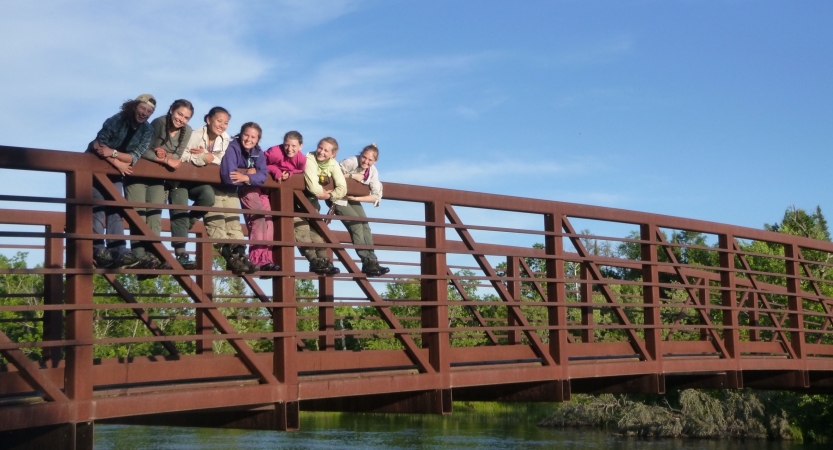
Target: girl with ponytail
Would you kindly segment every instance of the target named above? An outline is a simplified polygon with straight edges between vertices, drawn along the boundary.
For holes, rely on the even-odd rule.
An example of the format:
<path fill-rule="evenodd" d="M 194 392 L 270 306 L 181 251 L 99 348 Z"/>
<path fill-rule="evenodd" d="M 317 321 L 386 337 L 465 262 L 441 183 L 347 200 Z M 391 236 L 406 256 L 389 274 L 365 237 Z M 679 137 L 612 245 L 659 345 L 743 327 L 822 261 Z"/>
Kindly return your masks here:
<path fill-rule="evenodd" d="M 377 207 L 382 199 L 382 185 L 379 180 L 378 172 L 375 166 L 379 153 L 377 145 L 373 143 L 364 148 L 360 154 L 347 158 L 340 163 L 345 178 L 356 181 L 369 187 L 371 194 L 364 196 L 352 196 L 348 195 L 343 199 L 334 201 L 336 214 L 341 216 L 367 218 L 361 202 L 373 203 Z M 374 246 L 369 223 L 342 219 L 342 223 L 348 229 L 353 245 Z M 371 277 L 383 275 L 389 272 L 389 268 L 379 265 L 375 252 L 372 248 L 355 250 L 362 261 L 362 272 Z"/>

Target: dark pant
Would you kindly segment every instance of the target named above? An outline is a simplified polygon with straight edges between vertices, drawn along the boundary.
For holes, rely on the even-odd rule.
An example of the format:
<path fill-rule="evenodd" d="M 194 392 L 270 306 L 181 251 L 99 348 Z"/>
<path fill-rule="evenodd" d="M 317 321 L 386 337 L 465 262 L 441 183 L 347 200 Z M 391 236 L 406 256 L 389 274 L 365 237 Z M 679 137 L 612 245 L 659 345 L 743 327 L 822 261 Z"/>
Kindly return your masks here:
<path fill-rule="evenodd" d="M 124 235 L 124 230 L 123 220 L 121 214 L 121 208 L 109 206 L 93 206 L 93 233 L 98 234 Z M 126 243 L 125 239 L 108 240 L 105 245 L 105 240 L 96 238 L 93 242 L 94 254 L 97 255 L 106 248 L 110 249 L 115 259 L 127 252 Z M 94 179 L 92 192 L 94 200 L 105 200 L 103 193 L 106 190 Z M 121 176 L 108 176 L 119 192 L 123 192 L 123 180 Z"/>

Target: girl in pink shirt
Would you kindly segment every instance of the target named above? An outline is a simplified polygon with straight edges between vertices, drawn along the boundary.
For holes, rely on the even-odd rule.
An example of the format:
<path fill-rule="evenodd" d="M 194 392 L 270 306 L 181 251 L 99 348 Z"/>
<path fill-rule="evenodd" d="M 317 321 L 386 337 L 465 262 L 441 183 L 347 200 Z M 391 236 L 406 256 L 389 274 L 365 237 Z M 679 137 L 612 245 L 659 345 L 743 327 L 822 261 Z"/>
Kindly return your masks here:
<path fill-rule="evenodd" d="M 284 181 L 294 174 L 303 174 L 306 164 L 306 157 L 301 152 L 303 140 L 302 135 L 296 131 L 290 131 L 284 135 L 283 144 L 271 147 L 264 153 L 268 171 L 276 181 Z M 281 270 L 280 266 L 274 264 L 272 246 L 262 245 L 250 245 L 249 257 L 251 262 L 261 267 L 261 271 L 265 272 Z M 248 223 L 250 240 L 273 240 L 274 230 L 271 216 L 252 216 Z M 258 192 L 260 208 L 267 210 L 271 210 L 268 190 L 259 188 Z M 260 278 L 271 278 L 267 274 Z"/>

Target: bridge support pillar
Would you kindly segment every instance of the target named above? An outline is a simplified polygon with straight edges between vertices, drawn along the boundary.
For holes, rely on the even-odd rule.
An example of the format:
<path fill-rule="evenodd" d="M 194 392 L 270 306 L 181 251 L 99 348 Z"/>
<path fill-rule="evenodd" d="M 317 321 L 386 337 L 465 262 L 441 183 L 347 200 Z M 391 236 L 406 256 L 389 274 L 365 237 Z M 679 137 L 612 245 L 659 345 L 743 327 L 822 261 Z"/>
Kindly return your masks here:
<path fill-rule="evenodd" d="M 93 450 L 93 422 L 82 422 L 80 423 L 69 423 L 15 430 L 0 433 L 0 450 L 40 450 L 44 449 L 57 450 Z"/>

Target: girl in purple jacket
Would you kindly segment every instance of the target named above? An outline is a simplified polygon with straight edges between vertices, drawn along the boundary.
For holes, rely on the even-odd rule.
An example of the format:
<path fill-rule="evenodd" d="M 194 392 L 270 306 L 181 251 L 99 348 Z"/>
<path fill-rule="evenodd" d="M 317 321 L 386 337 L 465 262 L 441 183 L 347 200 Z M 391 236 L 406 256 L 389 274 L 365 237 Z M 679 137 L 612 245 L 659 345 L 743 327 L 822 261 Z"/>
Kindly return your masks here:
<path fill-rule="evenodd" d="M 245 209 L 263 209 L 253 207 L 259 204 L 259 195 L 251 195 L 253 190 L 248 187 L 261 185 L 266 181 L 267 173 L 266 162 L 261 149 L 258 144 L 262 134 L 261 126 L 253 122 L 246 122 L 241 128 L 240 134 L 230 143 L 221 162 L 220 174 L 223 184 L 238 186 L 238 193 Z M 221 249 L 221 255 L 227 260 L 227 269 L 236 274 L 253 273 L 260 268 L 246 257 L 244 245 L 223 245 Z M 272 236 L 264 237 L 262 229 L 256 226 L 253 219 L 254 215 L 245 214 L 250 239 L 259 240 L 271 240 Z"/>

